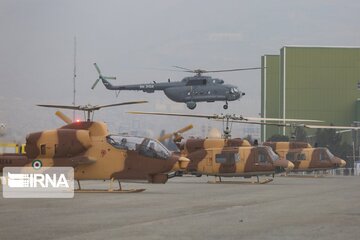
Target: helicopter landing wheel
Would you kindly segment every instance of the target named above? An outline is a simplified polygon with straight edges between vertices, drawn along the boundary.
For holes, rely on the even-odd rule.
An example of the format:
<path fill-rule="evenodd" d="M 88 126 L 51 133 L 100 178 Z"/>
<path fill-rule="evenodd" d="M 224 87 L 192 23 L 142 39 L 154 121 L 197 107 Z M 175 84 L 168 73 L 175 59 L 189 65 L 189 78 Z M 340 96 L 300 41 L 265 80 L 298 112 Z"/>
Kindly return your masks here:
<path fill-rule="evenodd" d="M 228 104 L 226 104 L 222 107 L 225 109 L 228 109 Z"/>

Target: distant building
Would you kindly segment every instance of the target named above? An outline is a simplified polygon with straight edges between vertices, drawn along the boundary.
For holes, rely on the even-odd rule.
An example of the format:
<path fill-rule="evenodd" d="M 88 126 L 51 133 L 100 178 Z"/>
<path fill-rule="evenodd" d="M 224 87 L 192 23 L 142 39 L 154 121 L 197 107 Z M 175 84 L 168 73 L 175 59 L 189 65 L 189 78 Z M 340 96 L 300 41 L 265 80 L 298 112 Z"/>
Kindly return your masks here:
<path fill-rule="evenodd" d="M 280 55 L 262 55 L 262 89 L 261 93 L 262 97 L 261 112 L 262 117 L 312 119 L 325 121 L 325 124 L 344 125 L 350 125 L 355 121 L 360 121 L 360 47 L 338 47 L 316 46 L 285 46 L 280 51 Z M 289 135 L 290 131 L 289 129 L 272 126 L 261 126 L 261 140 L 263 141 L 275 134 Z M 315 131 L 306 130 L 308 134 Z"/>

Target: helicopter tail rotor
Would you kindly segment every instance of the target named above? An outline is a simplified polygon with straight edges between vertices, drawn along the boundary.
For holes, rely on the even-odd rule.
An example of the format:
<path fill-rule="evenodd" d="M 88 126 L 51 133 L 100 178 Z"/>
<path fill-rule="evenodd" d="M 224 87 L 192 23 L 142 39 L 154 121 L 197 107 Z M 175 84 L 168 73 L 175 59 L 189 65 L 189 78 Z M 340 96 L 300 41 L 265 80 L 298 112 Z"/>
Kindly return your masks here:
<path fill-rule="evenodd" d="M 103 76 L 101 73 L 100 69 L 96 63 L 94 63 L 95 68 L 97 71 L 99 75 L 98 79 L 95 81 L 91 88 L 92 89 L 94 89 L 100 80 L 104 81 L 103 82 L 106 87 L 111 84 L 106 80 L 116 80 L 116 77 L 111 77 Z"/>

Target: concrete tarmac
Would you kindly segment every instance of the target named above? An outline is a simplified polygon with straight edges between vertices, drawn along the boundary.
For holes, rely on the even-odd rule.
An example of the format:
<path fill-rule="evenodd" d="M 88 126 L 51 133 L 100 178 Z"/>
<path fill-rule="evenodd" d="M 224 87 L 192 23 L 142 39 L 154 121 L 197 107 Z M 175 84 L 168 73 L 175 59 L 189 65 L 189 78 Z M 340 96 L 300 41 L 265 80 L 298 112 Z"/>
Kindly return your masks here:
<path fill-rule="evenodd" d="M 235 183 L 209 184 L 210 177 L 182 177 L 170 179 L 168 183 L 159 185 L 124 183 L 123 188 L 147 188 L 143 193 L 122 194 L 114 193 L 76 193 L 74 199 L 8 199 L 0 198 L 0 239 L 88 239 L 218 239 L 317 239 L 360 239 L 360 177 L 327 176 L 315 178 L 276 177 L 273 182 L 261 185 Z M 100 181 L 92 181 L 81 184 L 89 188 L 100 187 L 106 188 L 107 184 Z M 245 181 L 241 178 L 226 178 L 227 181 Z"/>

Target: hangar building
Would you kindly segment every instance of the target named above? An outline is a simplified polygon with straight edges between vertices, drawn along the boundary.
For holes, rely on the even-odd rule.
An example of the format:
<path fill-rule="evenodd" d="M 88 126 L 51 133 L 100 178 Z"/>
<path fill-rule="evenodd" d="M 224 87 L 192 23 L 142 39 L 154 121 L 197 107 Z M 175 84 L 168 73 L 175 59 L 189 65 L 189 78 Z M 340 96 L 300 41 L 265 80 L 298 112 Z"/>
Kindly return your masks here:
<path fill-rule="evenodd" d="M 262 56 L 261 97 L 261 117 L 309 119 L 324 120 L 325 124 L 344 125 L 348 126 L 360 120 L 360 47 L 339 47 L 317 46 L 284 46 L 280 51 L 280 55 L 266 55 Z M 275 134 L 289 135 L 290 129 L 275 127 L 277 126 L 261 126 L 261 140 L 263 141 Z M 308 134 L 312 131 L 306 130 Z"/>

